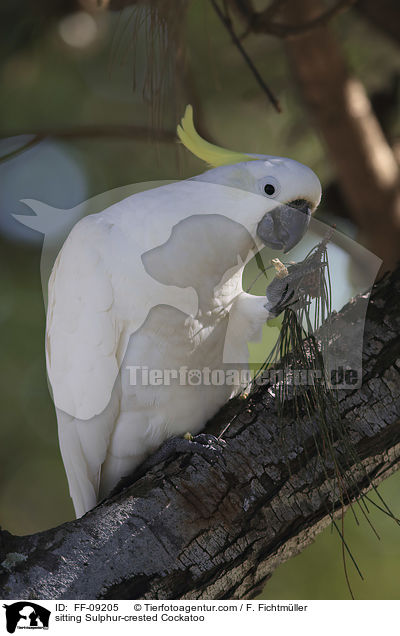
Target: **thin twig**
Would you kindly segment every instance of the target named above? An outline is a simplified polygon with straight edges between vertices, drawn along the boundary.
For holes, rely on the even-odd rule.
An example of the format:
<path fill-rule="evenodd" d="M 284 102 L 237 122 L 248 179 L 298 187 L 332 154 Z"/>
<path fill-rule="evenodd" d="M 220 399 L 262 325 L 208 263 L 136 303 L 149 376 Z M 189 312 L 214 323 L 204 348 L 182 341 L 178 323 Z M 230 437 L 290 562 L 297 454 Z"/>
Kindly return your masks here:
<path fill-rule="evenodd" d="M 0 163 L 7 161 L 15 157 L 29 149 L 33 147 L 39 143 L 45 138 L 41 135 L 34 135 L 31 139 L 23 144 L 19 147 L 14 150 L 9 152 L 4 155 L 0 156 Z M 22 134 L 20 132 L 18 136 Z M 16 135 L 10 135 L 11 137 Z"/>
<path fill-rule="evenodd" d="M 278 100 L 269 88 L 263 79 L 249 56 L 242 45 L 232 26 L 230 19 L 223 13 L 215 0 L 211 0 L 212 5 L 219 18 L 229 33 L 234 44 L 235 45 L 253 74 L 256 80 L 262 89 L 267 95 L 269 99 L 277 111 L 281 114 L 282 110 Z"/>

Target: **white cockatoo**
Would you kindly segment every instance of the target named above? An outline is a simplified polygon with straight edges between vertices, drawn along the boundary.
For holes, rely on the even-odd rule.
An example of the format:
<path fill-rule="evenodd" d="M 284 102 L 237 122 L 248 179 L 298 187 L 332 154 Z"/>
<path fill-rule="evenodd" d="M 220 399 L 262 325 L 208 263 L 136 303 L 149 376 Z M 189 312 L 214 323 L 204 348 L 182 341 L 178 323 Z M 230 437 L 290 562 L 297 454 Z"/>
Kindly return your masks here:
<path fill-rule="evenodd" d="M 192 109 L 188 106 L 177 134 L 188 149 L 214 167 L 201 175 L 130 196 L 97 214 L 82 219 L 72 229 L 56 259 L 49 281 L 46 344 L 47 368 L 57 414 L 60 448 L 77 517 L 81 516 L 110 493 L 122 477 L 127 476 L 168 438 L 198 432 L 240 386 L 221 380 L 223 370 L 242 367 L 248 358 L 248 342 L 259 338 L 263 324 L 278 313 L 276 307 L 283 287 L 270 285 L 265 296 L 259 297 L 243 292 L 242 275 L 245 264 L 265 245 L 276 251 L 288 251 L 301 240 L 321 196 L 320 182 L 312 170 L 296 161 L 280 157 L 237 153 L 214 146 L 201 138 L 194 129 Z"/>

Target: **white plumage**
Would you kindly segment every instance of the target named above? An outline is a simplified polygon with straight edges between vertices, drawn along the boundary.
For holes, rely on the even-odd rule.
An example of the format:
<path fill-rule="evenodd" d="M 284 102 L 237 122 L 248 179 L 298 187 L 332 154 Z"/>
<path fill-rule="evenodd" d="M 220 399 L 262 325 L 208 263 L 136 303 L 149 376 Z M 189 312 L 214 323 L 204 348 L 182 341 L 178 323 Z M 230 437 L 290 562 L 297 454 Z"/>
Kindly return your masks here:
<path fill-rule="evenodd" d="M 146 367 L 150 370 L 223 369 L 242 365 L 247 358 L 247 343 L 258 336 L 269 315 L 265 297 L 250 296 L 243 292 L 241 279 L 244 265 L 267 241 L 259 223 L 272 223 L 267 217 L 283 203 L 306 201 L 312 210 L 320 199 L 320 183 L 311 170 L 292 160 L 265 156 L 208 171 L 198 177 L 134 195 L 76 224 L 61 249 L 50 276 L 46 343 L 47 367 L 57 413 L 60 447 L 77 516 L 89 510 L 167 438 L 187 432 L 197 433 L 238 387 L 205 385 L 180 385 L 177 380 L 168 384 L 145 385 L 138 370 L 135 384 L 130 369 Z M 274 220 L 272 243 L 280 240 L 283 248 L 289 238 L 276 235 L 280 230 Z M 276 196 L 269 196 L 264 193 L 265 183 L 273 184 Z"/>

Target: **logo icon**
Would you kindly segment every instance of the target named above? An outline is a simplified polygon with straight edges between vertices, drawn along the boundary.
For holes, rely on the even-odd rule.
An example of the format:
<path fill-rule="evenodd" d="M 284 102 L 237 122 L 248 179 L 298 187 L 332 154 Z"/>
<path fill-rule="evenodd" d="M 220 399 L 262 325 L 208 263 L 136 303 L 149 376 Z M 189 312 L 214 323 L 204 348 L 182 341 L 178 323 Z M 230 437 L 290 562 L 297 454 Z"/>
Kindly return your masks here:
<path fill-rule="evenodd" d="M 8 632 L 13 634 L 17 628 L 20 629 L 48 629 L 49 621 L 51 612 L 47 609 L 35 603 L 31 602 L 20 601 L 8 605 L 6 604 L 3 605 L 6 611 L 6 627 Z"/>

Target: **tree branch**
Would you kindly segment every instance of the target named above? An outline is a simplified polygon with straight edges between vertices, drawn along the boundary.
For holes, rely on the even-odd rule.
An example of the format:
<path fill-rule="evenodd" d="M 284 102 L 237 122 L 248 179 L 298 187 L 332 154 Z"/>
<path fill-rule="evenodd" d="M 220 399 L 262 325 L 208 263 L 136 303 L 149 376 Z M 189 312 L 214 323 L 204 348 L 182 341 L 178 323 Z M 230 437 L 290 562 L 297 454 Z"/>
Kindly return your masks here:
<path fill-rule="evenodd" d="M 282 112 L 280 104 L 278 100 L 263 79 L 249 56 L 245 50 L 234 30 L 230 19 L 228 15 L 223 13 L 215 0 L 211 0 L 211 3 L 218 17 L 228 32 L 235 46 L 238 50 L 259 85 L 266 94 L 278 113 Z"/>
<path fill-rule="evenodd" d="M 35 132 L 31 130 L 6 131 L 0 132 L 0 138 L 7 138 L 15 136 L 29 135 L 33 135 L 41 140 L 46 137 L 55 137 L 67 139 L 84 138 L 111 137 L 134 138 L 143 141 L 154 140 L 155 138 L 159 141 L 166 142 L 176 141 L 176 131 L 172 130 L 154 130 L 149 127 L 126 124 L 116 125 L 100 124 L 98 125 L 84 125 L 73 128 L 53 128 L 45 129 Z"/>
<path fill-rule="evenodd" d="M 341 509 L 340 498 L 324 468 L 315 462 L 313 437 L 318 424 L 310 426 L 300 448 L 296 440 L 296 422 L 285 422 L 286 451 L 282 448 L 275 405 L 267 387 L 261 387 L 245 404 L 240 400 L 231 400 L 209 425 L 208 430 L 218 432 L 234 417 L 225 437 L 227 444 L 221 457 L 213 464 L 198 456 L 176 456 L 153 470 L 122 492 L 101 504 L 82 518 L 50 530 L 24 537 L 13 536 L 5 531 L 0 532 L 1 562 L 0 586 L 3 599 L 22 598 L 171 598 L 253 598 L 278 565 L 304 548 L 330 522 L 329 509 Z M 365 328 L 362 388 L 340 394 L 340 409 L 364 467 L 356 463 L 350 466 L 358 489 L 368 491 L 370 478 L 376 483 L 391 474 L 400 464 L 400 359 L 399 316 L 400 268 L 379 282 L 372 292 Z M 343 335 L 345 323 L 356 320 L 368 299 L 360 295 L 334 317 L 334 332 Z M 344 350 L 352 344 L 342 338 Z M 290 468 L 285 460 L 290 449 Z"/>
<path fill-rule="evenodd" d="M 262 12 L 257 12 L 247 15 L 247 19 L 249 24 L 249 31 L 256 33 L 262 33 L 271 35 L 282 38 L 292 37 L 303 34 L 308 33 L 318 27 L 325 25 L 332 19 L 349 8 L 357 2 L 357 0 L 339 0 L 331 7 L 314 18 L 297 24 L 286 24 L 274 20 L 277 13 L 286 2 L 286 0 L 276 0 Z"/>
<path fill-rule="evenodd" d="M 0 139 L 22 136 L 31 136 L 31 139 L 24 143 L 18 148 L 10 152 L 0 156 L 0 163 L 13 158 L 38 144 L 46 138 L 75 139 L 121 138 L 130 141 L 134 139 L 142 141 L 151 141 L 171 143 L 177 140 L 176 131 L 160 130 L 155 130 L 145 127 L 126 124 L 120 125 L 94 125 L 80 126 L 76 128 L 57 128 L 44 130 L 35 133 L 30 132 L 0 132 Z"/>
<path fill-rule="evenodd" d="M 364 85 L 350 74 L 343 52 L 331 30 L 326 27 L 320 27 L 309 34 L 287 39 L 286 46 L 294 73 L 304 100 L 327 148 L 344 196 L 355 221 L 362 230 L 364 245 L 383 260 L 386 268 L 395 267 L 400 255 L 400 228 L 397 220 L 400 214 L 400 173 L 396 159 L 372 110 Z M 307 16 L 311 17 L 320 12 L 323 5 L 322 0 L 305 0 L 300 4 L 295 0 L 286 0 L 286 19 L 296 22 Z M 376 212 L 383 210 L 376 224 Z"/>

